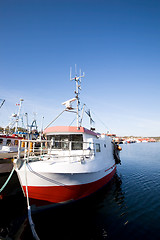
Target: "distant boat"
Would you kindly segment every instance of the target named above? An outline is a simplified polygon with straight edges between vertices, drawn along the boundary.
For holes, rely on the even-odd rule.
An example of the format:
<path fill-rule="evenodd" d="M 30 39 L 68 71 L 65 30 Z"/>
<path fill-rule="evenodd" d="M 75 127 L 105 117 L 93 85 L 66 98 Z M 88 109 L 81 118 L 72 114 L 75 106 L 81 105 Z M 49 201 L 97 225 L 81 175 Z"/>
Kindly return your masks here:
<path fill-rule="evenodd" d="M 119 153 L 118 147 L 113 143 L 111 138 L 105 134 L 102 135 L 92 130 L 82 127 L 82 117 L 80 120 L 80 111 L 79 113 L 80 106 L 79 91 L 81 83 L 81 77 L 74 76 L 76 77 L 70 80 L 75 80 L 76 84 L 75 98 L 73 98 L 63 103 L 66 108 L 62 111 L 72 112 L 76 112 L 77 120 L 77 126 L 56 126 L 48 127 L 43 131 L 47 140 L 23 140 L 29 145 L 25 150 L 24 158 L 20 157 L 20 150 L 18 156 L 14 161 L 15 168 L 25 195 L 29 197 L 30 201 L 36 210 L 39 208 L 51 206 L 53 204 L 61 204 L 81 199 L 97 191 L 111 180 L 116 171 L 116 164 L 120 162 L 118 153 Z M 77 107 L 73 109 L 72 105 L 75 101 L 77 103 Z M 87 115 L 91 118 L 89 111 L 86 111 Z M 84 106 L 81 113 L 83 117 Z"/>
<path fill-rule="evenodd" d="M 19 128 L 19 124 L 20 120 L 23 124 L 23 118 L 21 115 L 22 102 L 25 100 L 21 99 L 20 98 L 20 103 L 15 105 L 17 105 L 19 107 L 17 115 L 16 113 L 12 114 L 12 119 L 8 127 L 8 133 L 1 133 L 0 136 L 0 159 L 4 157 L 5 158 L 9 157 L 7 156 L 13 157 L 13 154 L 18 152 L 18 150 L 19 140 L 26 139 L 36 139 L 38 135 L 37 128 L 37 124 L 35 118 L 30 126 L 29 124 L 28 126 L 28 115 L 26 112 L 25 115 L 27 118 L 27 125 L 24 132 L 18 130 Z M 36 128 L 36 130 L 33 134 L 32 129 L 35 128 Z M 12 135 L 13 130 L 14 128 L 14 132 Z M 23 129 L 22 127 L 21 129 Z M 26 130 L 27 128 L 27 132 Z"/>
<path fill-rule="evenodd" d="M 15 135 L 0 135 L 0 173 L 3 173 L 10 172 L 13 167 L 11 160 L 10 161 L 7 159 L 10 159 L 14 157 L 14 155 L 17 155 L 18 151 L 18 146 L 19 140 L 23 139 L 22 138 Z"/>
<path fill-rule="evenodd" d="M 21 151 L 24 150 L 24 147 L 20 146 L 19 145 L 20 140 L 31 137 L 35 136 L 35 134 L 29 134 L 29 130 L 28 132 L 22 132 L 18 131 L 19 125 L 19 123 L 20 119 L 23 123 L 23 120 L 21 116 L 21 111 L 23 99 L 20 99 L 20 103 L 15 105 L 19 106 L 18 107 L 18 113 L 16 114 L 12 114 L 11 122 L 9 124 L 8 128 L 8 133 L 4 133 L 6 132 L 0 134 L 0 173 L 10 172 L 13 167 L 11 160 L 18 152 L 18 148 L 21 147 Z M 27 124 L 27 128 L 30 127 L 30 132 L 31 132 L 33 124 L 33 122 L 31 126 L 28 126 Z M 5 101 L 4 99 L 2 103 L 0 106 L 0 108 L 1 108 Z M 13 128 L 15 132 L 15 133 L 12 134 Z M 35 124 L 33 125 L 36 126 L 36 121 L 34 119 Z M 10 162 L 9 160 L 10 158 Z"/>
<path fill-rule="evenodd" d="M 19 140 L 22 140 L 23 138 L 24 137 L 19 137 L 19 136 L 15 134 L 11 135 L 4 134 L 0 134 L 0 160 L 2 157 L 2 155 L 7 156 L 4 154 L 8 153 L 12 153 L 11 156 L 12 158 L 13 154 L 13 153 L 17 153 L 18 151 L 18 146 Z"/>

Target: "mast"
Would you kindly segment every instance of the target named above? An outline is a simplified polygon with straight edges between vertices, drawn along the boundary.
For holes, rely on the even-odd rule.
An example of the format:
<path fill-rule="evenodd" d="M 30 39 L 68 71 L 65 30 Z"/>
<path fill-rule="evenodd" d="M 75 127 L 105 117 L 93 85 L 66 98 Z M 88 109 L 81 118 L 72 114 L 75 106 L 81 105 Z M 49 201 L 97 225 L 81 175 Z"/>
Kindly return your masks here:
<path fill-rule="evenodd" d="M 83 115 L 84 111 L 84 107 L 85 105 L 83 106 L 82 115 L 81 119 L 79 121 L 80 116 L 79 115 L 80 110 L 79 108 L 80 104 L 80 100 L 79 95 L 80 94 L 79 90 L 81 90 L 81 78 L 85 76 L 83 71 L 83 75 L 82 76 L 81 71 L 80 69 L 80 74 L 78 77 L 76 72 L 74 79 L 73 77 L 72 79 L 72 68 L 70 68 L 70 80 L 73 81 L 73 79 L 76 83 L 75 98 L 70 99 L 62 103 L 63 106 L 64 104 L 66 108 L 53 120 L 44 128 L 44 130 L 50 126 L 53 122 L 63 114 L 63 112 L 68 111 L 66 112 L 71 112 L 76 113 L 77 117 L 77 129 L 79 130 L 81 126 L 82 122 Z M 76 108 L 73 108 L 72 106 L 72 102 L 74 102 L 75 100 L 77 104 Z M 76 71 L 76 64 L 75 66 L 75 73 Z M 76 111 L 72 111 L 74 110 L 76 109 Z"/>
<path fill-rule="evenodd" d="M 28 133 L 29 131 L 28 118 L 28 113 L 25 113 L 26 121 L 26 127 Z"/>
<path fill-rule="evenodd" d="M 81 78 L 85 76 L 83 72 L 83 75 L 81 75 L 81 69 L 80 72 L 80 76 L 77 76 L 77 73 L 74 78 L 71 78 L 71 67 L 70 70 L 70 78 L 71 82 L 73 80 L 75 80 L 76 84 L 75 99 L 76 97 L 77 104 L 77 108 L 76 112 L 77 116 L 77 127 L 78 131 L 80 128 L 80 124 L 81 124 L 79 120 L 79 116 L 80 118 L 79 113 L 80 109 L 79 108 L 80 104 L 80 100 L 79 95 L 80 94 L 79 90 L 81 90 Z M 75 72 L 76 70 L 76 64 L 75 66 Z"/>
<path fill-rule="evenodd" d="M 19 108 L 18 112 L 15 126 L 15 132 L 17 132 L 19 119 L 22 106 L 22 102 L 25 100 L 21 99 L 20 100 Z"/>

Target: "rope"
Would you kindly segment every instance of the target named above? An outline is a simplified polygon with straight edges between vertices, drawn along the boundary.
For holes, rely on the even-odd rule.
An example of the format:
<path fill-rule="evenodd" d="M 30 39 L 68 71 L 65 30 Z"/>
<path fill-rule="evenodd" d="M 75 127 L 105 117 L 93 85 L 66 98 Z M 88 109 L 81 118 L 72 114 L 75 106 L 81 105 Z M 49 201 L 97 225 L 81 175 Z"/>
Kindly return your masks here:
<path fill-rule="evenodd" d="M 60 186 L 62 186 L 72 191 L 76 191 L 73 189 L 69 186 L 57 181 L 44 176 L 34 171 L 33 170 L 29 164 L 28 162 L 27 166 L 30 172 L 31 172 L 41 178 L 52 183 L 54 183 Z"/>
<path fill-rule="evenodd" d="M 29 203 L 28 188 L 27 177 L 26 164 L 26 160 L 25 162 L 25 172 L 26 186 L 26 192 L 27 202 L 28 214 L 28 218 L 31 229 L 34 239 L 39 240 L 40 240 L 37 234 L 34 226 L 35 226 L 32 219 L 31 212 L 31 208 Z"/>
<path fill-rule="evenodd" d="M 8 183 L 15 169 L 14 170 L 14 166 L 8 178 L 2 187 L 1 186 L 0 193 L 1 193 Z"/>

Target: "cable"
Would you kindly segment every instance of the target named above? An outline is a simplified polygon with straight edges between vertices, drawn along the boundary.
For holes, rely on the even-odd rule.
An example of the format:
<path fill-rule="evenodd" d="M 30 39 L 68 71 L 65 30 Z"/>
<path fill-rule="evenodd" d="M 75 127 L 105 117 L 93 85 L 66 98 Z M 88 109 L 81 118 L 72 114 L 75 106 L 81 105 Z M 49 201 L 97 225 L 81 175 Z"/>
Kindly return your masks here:
<path fill-rule="evenodd" d="M 29 203 L 28 188 L 27 178 L 26 163 L 26 159 L 25 162 L 25 172 L 26 186 L 26 192 L 27 202 L 28 214 L 28 218 L 31 229 L 33 236 L 36 240 L 40 240 L 40 239 L 37 234 L 34 226 L 35 226 L 32 219 L 31 212 L 31 208 Z"/>
<path fill-rule="evenodd" d="M 101 123 L 105 128 L 109 130 L 109 132 L 113 132 L 112 131 L 100 118 L 91 110 L 91 111 L 95 116 Z M 87 107 L 88 109 L 88 106 Z M 90 109 L 90 108 L 89 107 L 89 109 Z"/>

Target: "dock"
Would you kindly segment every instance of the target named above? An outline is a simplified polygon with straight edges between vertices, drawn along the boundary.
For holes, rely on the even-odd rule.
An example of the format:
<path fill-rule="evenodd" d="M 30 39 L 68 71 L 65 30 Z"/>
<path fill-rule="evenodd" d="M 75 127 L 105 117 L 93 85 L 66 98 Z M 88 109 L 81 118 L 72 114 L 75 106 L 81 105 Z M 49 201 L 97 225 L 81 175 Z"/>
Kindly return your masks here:
<path fill-rule="evenodd" d="M 3 173 L 8 173 L 12 170 L 13 166 L 13 165 L 12 161 L 13 157 L 17 155 L 17 153 L 13 152 L 9 152 L 11 153 L 0 153 L 0 174 Z"/>

